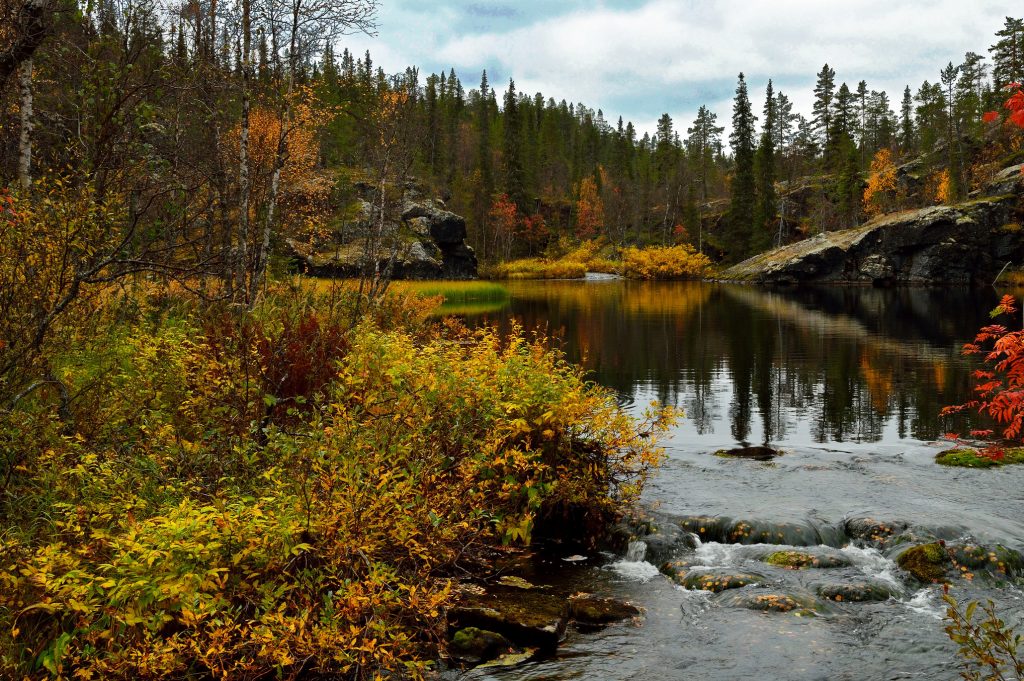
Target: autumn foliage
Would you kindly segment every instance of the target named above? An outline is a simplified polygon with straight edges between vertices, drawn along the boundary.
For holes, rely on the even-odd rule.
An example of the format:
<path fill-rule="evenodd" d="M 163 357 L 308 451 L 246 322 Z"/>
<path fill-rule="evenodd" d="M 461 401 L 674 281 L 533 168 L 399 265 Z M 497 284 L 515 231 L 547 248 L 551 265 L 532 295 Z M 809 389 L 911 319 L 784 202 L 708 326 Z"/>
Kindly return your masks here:
<path fill-rule="evenodd" d="M 578 197 L 576 204 L 576 233 L 577 237 L 584 240 L 593 238 L 599 234 L 604 227 L 605 219 L 603 202 L 598 191 L 596 183 L 593 178 L 588 177 L 583 179 L 579 184 Z"/>
<path fill-rule="evenodd" d="M 973 375 L 977 383 L 974 389 L 976 398 L 964 404 L 948 407 L 943 410 L 944 416 L 972 409 L 993 419 L 1001 428 L 1000 435 L 1011 440 L 1020 440 L 1024 434 L 1024 331 L 1013 331 L 1004 325 L 994 324 L 981 328 L 973 342 L 964 345 L 963 354 L 969 356 L 981 356 L 988 368 L 976 370 Z M 1013 296 L 1006 294 L 992 313 L 993 317 L 1004 315 L 1014 315 L 1020 310 Z M 992 430 L 976 430 L 971 435 L 982 437 L 992 435 Z"/>
<path fill-rule="evenodd" d="M 49 396 L 36 392 L 0 420 L 0 678 L 158 679 L 163 678 L 423 678 L 446 640 L 445 608 L 453 597 L 448 576 L 502 544 L 525 544 L 543 527 L 566 528 L 565 518 L 599 527 L 637 496 L 647 471 L 660 455 L 649 437 L 671 413 L 657 413 L 644 425 L 619 411 L 611 394 L 590 383 L 542 340 L 427 322 L 427 302 L 390 297 L 351 330 L 348 299 L 281 290 L 241 317 L 179 299 L 171 312 L 165 297 L 113 297 L 93 341 L 67 348 L 55 369 L 76 399 L 65 419 Z"/>
<path fill-rule="evenodd" d="M 896 168 L 891 150 L 887 148 L 882 148 L 876 153 L 872 161 L 866 189 L 863 195 L 863 204 L 865 213 L 869 216 L 874 216 L 890 211 L 896 202 L 897 178 Z"/>
<path fill-rule="evenodd" d="M 1024 128 L 1024 87 L 1019 83 L 1011 83 L 1004 87 L 1006 91 L 1010 93 L 1003 106 L 1006 111 L 1006 123 L 1022 128 Z M 1001 114 L 997 111 L 991 111 L 984 114 L 983 119 L 985 122 L 990 123 L 997 121 L 1001 118 Z"/>

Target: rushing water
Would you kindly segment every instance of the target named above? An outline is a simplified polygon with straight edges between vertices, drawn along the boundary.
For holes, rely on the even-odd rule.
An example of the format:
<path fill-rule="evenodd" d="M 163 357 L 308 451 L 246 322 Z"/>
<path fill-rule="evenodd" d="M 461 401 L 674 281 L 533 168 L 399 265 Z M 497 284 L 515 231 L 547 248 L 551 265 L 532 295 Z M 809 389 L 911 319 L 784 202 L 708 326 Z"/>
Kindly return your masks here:
<path fill-rule="evenodd" d="M 949 540 L 962 538 L 1024 550 L 1024 466 L 990 470 L 949 469 L 934 464 L 942 433 L 967 427 L 938 418 L 940 406 L 965 400 L 970 394 L 970 366 L 958 349 L 987 318 L 998 297 L 995 291 L 827 289 L 778 292 L 711 284 L 649 284 L 621 281 L 514 283 L 507 307 L 475 316 L 474 321 L 544 329 L 559 338 L 569 359 L 582 363 L 597 381 L 617 391 L 624 406 L 639 413 L 652 399 L 682 407 L 687 417 L 664 439 L 668 459 L 646 489 L 644 501 L 662 518 L 677 524 L 694 515 L 745 519 L 757 527 L 779 528 L 777 542 L 842 553 L 846 567 L 828 574 L 828 580 L 867 581 L 890 590 L 892 597 L 874 603 L 830 603 L 822 616 L 806 618 L 734 607 L 726 597 L 680 588 L 655 570 L 643 544 L 632 544 L 626 556 L 591 556 L 590 565 L 567 575 L 538 567 L 537 580 L 570 580 L 569 587 L 629 599 L 647 609 L 642 625 L 615 625 L 595 634 L 570 633 L 556 656 L 509 669 L 466 672 L 471 679 L 599 679 L 635 681 L 677 679 L 958 679 L 956 651 L 943 632 L 941 590 L 921 587 L 901 574 L 885 551 L 852 540 L 843 533 L 844 519 L 867 515 Z M 768 568 L 758 559 L 779 546 L 720 543 L 707 536 L 678 554 L 694 566 L 758 571 L 786 593 L 810 593 L 819 586 L 822 571 Z M 1024 615 L 1024 595 L 1016 586 L 980 579 L 957 585 L 957 596 L 996 599 L 1011 622 Z M 714 457 L 716 449 L 766 443 L 786 453 L 769 463 Z"/>

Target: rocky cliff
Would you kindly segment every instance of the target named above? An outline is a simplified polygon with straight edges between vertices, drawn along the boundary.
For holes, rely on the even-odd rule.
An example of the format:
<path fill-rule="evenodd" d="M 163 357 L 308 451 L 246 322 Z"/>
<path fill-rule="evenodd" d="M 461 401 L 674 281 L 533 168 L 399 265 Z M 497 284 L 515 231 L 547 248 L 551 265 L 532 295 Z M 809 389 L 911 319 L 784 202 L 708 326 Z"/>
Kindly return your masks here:
<path fill-rule="evenodd" d="M 365 255 L 370 250 L 376 250 L 379 268 L 383 269 L 394 254 L 393 279 L 474 279 L 477 275 L 477 260 L 472 248 L 466 242 L 466 222 L 464 218 L 447 210 L 443 201 L 427 197 L 412 184 L 405 188 L 402 204 L 384 222 L 383 230 L 378 229 L 378 215 L 374 209 L 372 189 L 366 186 L 356 186 L 361 195 L 345 212 L 347 218 L 338 220 L 325 237 L 311 244 L 289 240 L 288 245 L 301 270 L 314 276 L 358 278 L 363 270 L 373 270 L 373 260 Z"/>
<path fill-rule="evenodd" d="M 998 174 L 980 195 L 960 205 L 931 207 L 882 216 L 857 228 L 826 233 L 758 255 L 726 270 L 722 279 L 769 284 L 789 284 L 808 283 L 955 285 L 989 284 L 1007 263 L 1024 265 L 1024 166 L 1014 166 Z"/>

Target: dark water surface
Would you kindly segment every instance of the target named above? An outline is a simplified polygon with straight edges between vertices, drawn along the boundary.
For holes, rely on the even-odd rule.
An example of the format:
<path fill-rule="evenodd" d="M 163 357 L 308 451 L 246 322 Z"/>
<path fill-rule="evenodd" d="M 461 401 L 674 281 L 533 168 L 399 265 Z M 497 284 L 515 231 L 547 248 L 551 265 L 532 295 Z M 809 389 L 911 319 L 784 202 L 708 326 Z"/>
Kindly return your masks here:
<path fill-rule="evenodd" d="M 942 434 L 968 425 L 938 418 L 940 407 L 969 398 L 971 365 L 958 350 L 987 319 L 999 296 L 995 291 L 836 288 L 779 292 L 714 284 L 596 281 L 514 283 L 508 307 L 476 316 L 472 321 L 544 329 L 560 338 L 569 359 L 582 363 L 597 381 L 617 391 L 624 406 L 639 413 L 652 399 L 680 406 L 687 415 L 664 441 L 668 459 L 646 489 L 644 501 L 670 521 L 698 515 L 720 516 L 793 529 L 777 541 L 783 549 L 803 534 L 840 537 L 844 521 L 860 514 L 907 525 L 924 534 L 1024 549 L 1024 466 L 985 471 L 937 467 L 933 456 L 949 444 L 937 441 Z M 640 556 L 642 545 L 629 557 L 593 556 L 588 567 L 573 575 L 573 588 L 630 599 L 648 610 L 641 626 L 616 625 L 596 634 L 571 633 L 556 657 L 505 670 L 476 670 L 464 676 L 475 679 L 723 679 L 958 679 L 956 651 L 943 632 L 941 590 L 921 587 L 897 570 L 889 553 L 852 541 L 834 541 L 853 564 L 828 579 L 868 580 L 889 586 L 894 596 L 878 603 L 833 603 L 821 617 L 805 618 L 733 607 L 724 599 L 677 587 Z M 779 546 L 745 546 L 708 541 L 681 556 L 697 566 L 766 572 L 758 556 Z M 956 587 L 958 597 L 996 599 L 1012 622 L 1024 613 L 1024 595 L 1016 586 L 979 579 Z M 715 450 L 749 444 L 777 446 L 786 454 L 768 463 L 714 457 Z M 767 570 L 773 587 L 795 593 L 813 590 L 818 571 Z"/>

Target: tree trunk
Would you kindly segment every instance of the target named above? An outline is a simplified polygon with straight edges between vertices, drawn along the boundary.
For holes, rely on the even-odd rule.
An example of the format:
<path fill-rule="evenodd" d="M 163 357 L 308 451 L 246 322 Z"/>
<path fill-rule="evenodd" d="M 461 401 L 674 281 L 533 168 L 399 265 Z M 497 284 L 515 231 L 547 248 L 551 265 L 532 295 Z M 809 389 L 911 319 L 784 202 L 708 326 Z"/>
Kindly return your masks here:
<path fill-rule="evenodd" d="M 18 171 L 18 181 L 23 190 L 28 190 L 31 186 L 32 140 L 31 136 L 33 125 L 32 119 L 33 113 L 33 91 L 32 87 L 33 65 L 32 59 L 28 59 L 22 63 L 19 74 L 20 104 L 20 125 Z"/>
<path fill-rule="evenodd" d="M 296 53 L 301 5 L 300 0 L 296 0 L 293 9 L 288 59 L 288 72 L 284 108 L 282 112 L 276 153 L 263 229 L 262 242 L 257 250 L 251 287 L 254 292 L 261 284 L 265 274 L 271 234 L 279 193 L 282 171 L 287 155 L 287 137 L 291 120 L 291 111 L 296 69 Z"/>
<path fill-rule="evenodd" d="M 242 71 L 242 93 L 240 135 L 239 180 L 239 239 L 237 262 L 237 288 L 246 301 L 249 297 L 246 287 L 246 279 L 249 230 L 249 208 L 251 192 L 249 147 L 250 127 L 250 106 L 251 34 L 250 5 L 249 0 L 243 0 L 243 16 L 242 20 L 243 40 Z"/>

